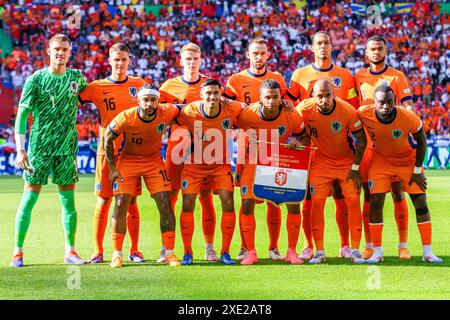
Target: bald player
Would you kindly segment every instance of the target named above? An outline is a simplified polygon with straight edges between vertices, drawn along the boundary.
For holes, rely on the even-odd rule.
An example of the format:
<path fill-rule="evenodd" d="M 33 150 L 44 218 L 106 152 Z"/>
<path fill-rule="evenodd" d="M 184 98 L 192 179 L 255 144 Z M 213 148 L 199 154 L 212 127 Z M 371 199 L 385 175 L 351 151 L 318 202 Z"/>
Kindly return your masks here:
<path fill-rule="evenodd" d="M 228 80 L 224 94 L 225 97 L 245 103 L 248 105 L 260 101 L 260 94 L 259 89 L 263 82 L 270 79 L 277 81 L 280 85 L 281 98 L 285 96 L 287 92 L 287 87 L 283 76 L 279 73 L 267 69 L 267 62 L 270 57 L 267 42 L 264 38 L 256 37 L 250 41 L 246 52 L 246 56 L 249 60 L 250 64 L 249 68 L 233 75 Z M 270 240 L 269 247 L 269 257 L 273 260 L 283 260 L 284 258 L 278 250 L 278 241 L 281 228 L 281 210 L 279 206 L 271 203 L 267 203 L 267 222 Z M 241 238 L 241 249 L 236 260 L 243 260 L 247 251 L 244 237 L 242 233 L 242 227 L 241 222 L 239 223 Z M 244 152 L 238 152 L 238 164 L 236 167 L 236 185 L 239 185 L 242 172 L 242 160 L 239 156 Z M 241 221 L 242 215 L 242 207 L 239 214 L 239 221 Z"/>
<path fill-rule="evenodd" d="M 320 79 L 313 86 L 313 98 L 303 100 L 297 108 L 302 117 L 313 144 L 318 149 L 314 153 L 310 170 L 310 192 L 312 200 L 311 217 L 313 235 L 316 248 L 316 254 L 310 261 L 311 265 L 326 262 L 324 246 L 324 209 L 327 197 L 331 191 L 334 181 L 338 181 L 343 192 L 349 213 L 349 226 L 351 238 L 351 260 L 356 263 L 365 263 L 359 252 L 359 247 L 362 233 L 361 208 L 359 199 L 361 184 L 361 178 L 359 172 L 359 165 L 365 149 L 366 140 L 362 124 L 353 106 L 334 96 L 332 84 L 327 80 Z M 357 148 L 354 147 L 352 136 L 357 140 Z"/>
<path fill-rule="evenodd" d="M 374 246 L 373 253 L 367 262 L 373 264 L 383 261 L 382 241 L 383 219 L 383 209 L 386 193 L 390 191 L 392 178 L 397 177 L 401 182 L 403 190 L 409 194 L 416 212 L 416 218 L 423 246 L 422 261 L 433 263 L 440 263 L 444 261 L 433 254 L 431 246 L 432 238 L 432 228 L 430 215 L 426 199 L 427 184 L 422 166 L 427 148 L 426 138 L 420 118 L 416 114 L 396 105 L 396 98 L 392 88 L 383 83 L 374 90 L 374 103 L 359 109 L 358 114 L 373 143 L 374 152 L 368 168 L 370 195 L 370 227 L 371 235 Z M 417 143 L 417 148 L 413 149 L 408 141 L 411 134 Z"/>
<path fill-rule="evenodd" d="M 331 59 L 332 45 L 330 37 L 326 32 L 320 31 L 315 33 L 312 39 L 312 51 L 314 55 L 314 62 L 307 66 L 295 70 L 292 76 L 289 91 L 289 96 L 295 100 L 303 100 L 312 97 L 313 87 L 316 82 L 321 79 L 325 79 L 331 82 L 334 96 L 335 96 L 357 108 L 358 104 L 358 99 L 353 76 L 350 71 L 332 63 Z M 334 183 L 334 195 L 336 210 L 336 221 L 339 229 L 341 240 L 341 248 L 338 255 L 349 259 L 351 255 L 349 245 L 348 211 L 338 183 Z M 313 249 L 312 236 L 310 224 L 310 217 L 311 207 L 310 194 L 308 193 L 302 207 L 303 223 L 303 229 L 306 241 L 304 249 L 301 256 L 304 260 L 310 259 L 313 254 Z"/>
<path fill-rule="evenodd" d="M 199 46 L 193 43 L 188 43 L 181 48 L 180 53 L 180 64 L 183 68 L 183 75 L 170 79 L 163 83 L 160 89 L 161 96 L 160 103 L 187 104 L 196 101 L 201 100 L 200 93 L 200 86 L 208 78 L 200 73 L 201 59 L 201 50 Z M 219 259 L 214 248 L 214 243 L 216 223 L 216 217 L 211 190 L 209 189 L 201 189 L 199 193 L 199 199 L 202 209 L 202 227 L 205 243 L 205 260 L 210 261 L 218 261 Z M 173 151 L 180 141 L 173 139 L 172 133 L 181 127 L 177 124 L 171 124 L 168 147 L 166 153 L 166 160 L 165 164 L 171 183 L 171 204 L 174 211 L 175 207 L 181 187 L 181 175 L 183 168 L 183 164 L 178 164 L 172 161 Z M 162 263 L 165 259 L 164 254 L 164 246 L 157 261 Z"/>
<path fill-rule="evenodd" d="M 355 75 L 356 87 L 359 93 L 360 105 L 371 105 L 374 100 L 374 91 L 379 85 L 384 84 L 391 87 L 396 98 L 396 105 L 400 105 L 413 112 L 414 108 L 411 89 L 408 84 L 408 81 L 404 73 L 387 65 L 386 61 L 387 51 L 386 40 L 382 37 L 377 35 L 371 37 L 367 40 L 365 53 L 370 63 L 369 67 L 361 70 Z M 391 185 L 392 195 L 394 202 L 394 213 L 399 235 L 398 254 L 400 259 L 411 259 L 407 244 L 408 234 L 408 206 L 402 189 L 400 180 L 394 177 Z M 362 254 L 364 258 L 370 257 L 373 252 L 373 245 L 371 239 L 369 225 L 370 203 L 370 191 L 368 187 L 368 168 L 373 152 L 373 145 L 368 136 L 368 142 L 366 151 L 361 164 L 361 173 L 363 181 L 364 196 L 363 215 L 366 247 Z"/>

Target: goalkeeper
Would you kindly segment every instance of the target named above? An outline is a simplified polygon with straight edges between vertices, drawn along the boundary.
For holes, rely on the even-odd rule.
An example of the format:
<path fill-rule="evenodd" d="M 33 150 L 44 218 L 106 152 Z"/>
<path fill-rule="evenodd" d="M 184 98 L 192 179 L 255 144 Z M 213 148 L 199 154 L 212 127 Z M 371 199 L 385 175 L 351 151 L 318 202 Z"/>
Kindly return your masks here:
<path fill-rule="evenodd" d="M 42 186 L 47 184 L 49 172 L 52 176 L 52 182 L 58 185 L 59 200 L 62 206 L 62 223 L 64 228 L 66 251 L 65 262 L 69 264 L 85 264 L 75 251 L 75 238 L 77 219 L 74 194 L 75 184 L 78 180 L 78 175 L 76 163 L 76 154 L 78 150 L 78 138 L 76 128 L 77 103 L 79 92 L 86 88 L 86 83 L 80 71 L 67 68 L 67 63 L 71 55 L 71 41 L 66 35 L 58 34 L 49 39 L 49 47 L 47 51 L 50 58 L 50 65 L 36 72 L 28 78 L 23 90 L 19 105 L 19 109 L 15 125 L 17 152 L 17 163 L 24 170 L 23 177 L 25 181 L 23 196 L 16 215 L 15 242 L 14 254 L 11 267 L 23 267 L 23 245 L 31 219 L 31 212 L 38 199 Z M 25 138 L 28 115 L 32 111 L 33 123 L 30 134 L 28 152 L 25 151 Z"/>

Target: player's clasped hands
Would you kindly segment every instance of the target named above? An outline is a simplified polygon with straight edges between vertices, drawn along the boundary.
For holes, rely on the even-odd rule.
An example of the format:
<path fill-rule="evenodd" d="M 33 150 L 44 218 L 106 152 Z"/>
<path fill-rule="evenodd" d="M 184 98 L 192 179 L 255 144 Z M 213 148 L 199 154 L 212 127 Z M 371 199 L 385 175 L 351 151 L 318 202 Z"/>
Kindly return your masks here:
<path fill-rule="evenodd" d="M 354 183 L 356 188 L 359 190 L 362 188 L 362 179 L 359 170 L 353 170 L 351 168 L 347 176 L 346 181 L 353 180 Z"/>
<path fill-rule="evenodd" d="M 412 175 L 409 182 L 410 187 L 413 184 L 411 183 L 416 183 L 424 192 L 427 188 L 427 186 L 426 177 L 421 173 L 417 174 L 412 174 Z"/>

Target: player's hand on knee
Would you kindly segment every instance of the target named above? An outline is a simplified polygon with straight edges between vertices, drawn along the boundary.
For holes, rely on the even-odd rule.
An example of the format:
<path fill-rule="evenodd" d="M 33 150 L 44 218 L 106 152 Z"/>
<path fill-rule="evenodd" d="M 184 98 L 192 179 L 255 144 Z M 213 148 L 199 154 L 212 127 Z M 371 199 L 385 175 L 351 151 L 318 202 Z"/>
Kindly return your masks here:
<path fill-rule="evenodd" d="M 419 174 L 412 174 L 412 175 L 409 182 L 410 187 L 413 184 L 411 183 L 416 183 L 424 192 L 427 188 L 427 186 L 426 177 L 421 173 Z"/>
<path fill-rule="evenodd" d="M 359 191 L 362 187 L 362 179 L 359 170 L 353 170 L 351 169 L 348 174 L 346 179 L 347 183 L 349 180 L 353 180 L 355 186 Z"/>

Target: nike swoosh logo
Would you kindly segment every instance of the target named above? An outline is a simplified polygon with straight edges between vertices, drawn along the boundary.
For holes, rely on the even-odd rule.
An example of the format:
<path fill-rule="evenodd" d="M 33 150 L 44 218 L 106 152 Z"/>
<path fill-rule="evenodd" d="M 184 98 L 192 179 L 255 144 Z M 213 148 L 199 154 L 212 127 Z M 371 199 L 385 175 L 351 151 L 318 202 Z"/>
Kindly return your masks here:
<path fill-rule="evenodd" d="M 106 91 L 108 92 L 103 92 L 104 95 L 111 93 L 111 91 Z"/>
<path fill-rule="evenodd" d="M 252 86 L 250 85 L 244 85 L 241 87 L 246 88 Z"/>
<path fill-rule="evenodd" d="M 136 136 L 134 135 L 139 135 L 139 133 L 132 133 L 131 135 Z"/>
<path fill-rule="evenodd" d="M 164 184 L 164 187 L 166 187 L 170 185 L 170 183 L 168 184 Z"/>

